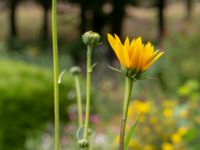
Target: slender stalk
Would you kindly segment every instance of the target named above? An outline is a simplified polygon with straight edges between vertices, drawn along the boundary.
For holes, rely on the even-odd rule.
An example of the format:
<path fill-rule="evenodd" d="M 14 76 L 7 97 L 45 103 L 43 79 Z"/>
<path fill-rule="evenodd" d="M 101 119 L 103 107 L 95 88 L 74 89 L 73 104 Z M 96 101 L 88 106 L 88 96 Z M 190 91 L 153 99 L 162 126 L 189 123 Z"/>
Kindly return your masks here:
<path fill-rule="evenodd" d="M 77 102 L 78 114 L 79 128 L 80 128 L 83 123 L 82 112 L 82 103 L 81 96 L 80 87 L 80 83 L 79 76 L 77 75 L 75 75 L 75 80 L 76 88 L 77 98 Z"/>
<path fill-rule="evenodd" d="M 91 58 L 92 46 L 88 45 L 87 50 L 87 76 L 86 91 L 86 107 L 85 122 L 85 126 L 84 135 L 84 139 L 88 140 L 88 133 L 89 123 L 90 107 L 90 92 L 91 76 L 92 69 L 91 66 Z"/>
<path fill-rule="evenodd" d="M 127 117 L 129 103 L 131 95 L 131 94 L 133 83 L 132 79 L 131 79 L 127 77 L 126 76 L 125 89 L 125 95 L 124 99 L 123 114 L 121 123 L 120 136 L 120 141 L 119 150 L 124 150 L 124 140 L 125 132 Z"/>
<path fill-rule="evenodd" d="M 59 73 L 58 64 L 58 52 L 57 35 L 57 2 L 56 0 L 52 0 L 52 32 L 53 50 L 53 59 L 54 77 L 54 108 L 55 126 L 55 150 L 59 150 L 60 149 L 60 145 L 59 128 L 59 93 L 58 76 L 58 71 Z"/>

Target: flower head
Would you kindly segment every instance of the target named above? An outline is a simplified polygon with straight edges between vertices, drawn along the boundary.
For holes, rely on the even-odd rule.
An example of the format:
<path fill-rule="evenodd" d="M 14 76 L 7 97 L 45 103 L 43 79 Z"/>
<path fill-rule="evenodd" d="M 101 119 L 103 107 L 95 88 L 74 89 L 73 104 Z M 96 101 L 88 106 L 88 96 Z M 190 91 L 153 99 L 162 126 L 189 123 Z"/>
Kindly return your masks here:
<path fill-rule="evenodd" d="M 174 148 L 172 144 L 170 143 L 163 143 L 162 146 L 162 150 L 173 150 Z"/>
<path fill-rule="evenodd" d="M 82 72 L 81 71 L 80 67 L 76 66 L 75 66 L 70 69 L 70 73 L 73 75 L 78 75 Z"/>
<path fill-rule="evenodd" d="M 143 43 L 141 37 L 139 37 L 130 41 L 128 37 L 125 40 L 124 45 L 116 34 L 113 36 L 110 34 L 108 34 L 108 40 L 111 46 L 120 62 L 123 67 L 127 69 L 133 70 L 139 72 L 143 72 L 149 68 L 163 53 L 164 52 L 159 52 L 158 50 L 154 51 L 154 48 L 150 42 L 149 42 L 146 44 Z"/>
<path fill-rule="evenodd" d="M 91 31 L 87 31 L 89 32 L 86 32 L 82 35 L 82 39 L 84 44 L 94 46 L 98 45 L 98 44 L 100 40 L 100 35 L 98 33 Z"/>

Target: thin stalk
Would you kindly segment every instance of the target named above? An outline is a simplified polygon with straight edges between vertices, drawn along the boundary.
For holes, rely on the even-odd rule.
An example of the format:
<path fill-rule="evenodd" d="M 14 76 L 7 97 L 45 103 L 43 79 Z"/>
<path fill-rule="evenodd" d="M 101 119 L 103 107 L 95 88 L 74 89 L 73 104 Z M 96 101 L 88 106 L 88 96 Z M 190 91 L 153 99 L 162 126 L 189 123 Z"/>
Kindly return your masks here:
<path fill-rule="evenodd" d="M 57 35 L 57 2 L 56 0 L 52 0 L 52 32 L 53 50 L 53 59 L 54 77 L 54 108 L 55 126 L 55 150 L 59 150 L 60 149 L 60 145 L 59 128 L 59 93 L 58 76 L 58 71 L 59 73 L 58 64 L 58 52 Z"/>
<path fill-rule="evenodd" d="M 86 88 L 86 107 L 85 122 L 85 126 L 84 135 L 84 139 L 88 140 L 88 133 L 89 123 L 90 107 L 90 92 L 91 76 L 92 69 L 91 66 L 91 58 L 92 46 L 88 46 L 87 49 L 87 77 L 86 81 L 87 79 Z"/>
<path fill-rule="evenodd" d="M 120 136 L 120 141 L 119 150 L 124 150 L 124 141 L 125 131 L 127 119 L 128 108 L 131 95 L 133 83 L 132 79 L 131 79 L 127 77 L 126 76 L 125 89 L 125 95 L 124 99 L 123 114 L 121 123 Z"/>
<path fill-rule="evenodd" d="M 78 114 L 79 128 L 80 128 L 83 123 L 82 112 L 82 102 L 81 98 L 80 83 L 79 76 L 77 75 L 76 74 L 75 79 L 76 90 L 77 96 L 77 104 Z"/>

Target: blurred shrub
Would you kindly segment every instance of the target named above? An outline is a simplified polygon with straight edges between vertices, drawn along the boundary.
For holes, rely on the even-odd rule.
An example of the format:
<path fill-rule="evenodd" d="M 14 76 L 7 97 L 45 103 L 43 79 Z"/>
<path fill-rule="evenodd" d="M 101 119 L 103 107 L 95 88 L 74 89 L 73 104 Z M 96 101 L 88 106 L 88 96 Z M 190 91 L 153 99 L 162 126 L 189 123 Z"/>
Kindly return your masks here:
<path fill-rule="evenodd" d="M 160 78 L 162 81 L 162 85 L 166 90 L 166 92 L 172 92 L 178 89 L 185 81 L 190 79 L 191 78 L 200 81 L 200 75 L 199 77 L 200 72 L 199 57 L 200 53 L 199 49 L 200 49 L 199 39 L 200 37 L 200 33 L 198 32 L 194 34 L 187 34 L 183 32 L 181 33 L 175 33 L 164 41 L 165 57 L 164 55 L 162 63 L 160 63 L 160 74 Z"/>
<path fill-rule="evenodd" d="M 6 60 L 0 60 L 0 66 L 1 70 L 0 71 L 0 150 L 21 150 L 25 149 L 24 144 L 27 138 L 34 136 L 42 132 L 45 128 L 48 123 L 52 123 L 54 119 L 53 100 L 53 83 L 52 85 L 53 77 L 52 73 L 50 70 L 38 67 L 28 64 L 21 62 Z M 60 117 L 63 122 L 67 122 L 67 108 L 72 101 L 69 101 L 68 93 L 73 87 L 73 80 L 71 76 L 66 73 L 63 77 L 63 81 L 60 87 Z"/>
<path fill-rule="evenodd" d="M 175 34 L 170 37 L 169 40 L 166 40 L 166 48 L 169 52 L 168 53 L 169 58 L 173 63 L 175 67 L 179 67 L 182 74 L 185 78 L 198 78 L 200 71 L 200 65 L 197 65 L 197 63 L 199 59 L 199 57 L 198 57 L 200 53 L 199 51 L 200 45 L 199 43 L 200 33 L 199 33 L 188 35 L 185 33 L 178 33 L 180 34 Z"/>

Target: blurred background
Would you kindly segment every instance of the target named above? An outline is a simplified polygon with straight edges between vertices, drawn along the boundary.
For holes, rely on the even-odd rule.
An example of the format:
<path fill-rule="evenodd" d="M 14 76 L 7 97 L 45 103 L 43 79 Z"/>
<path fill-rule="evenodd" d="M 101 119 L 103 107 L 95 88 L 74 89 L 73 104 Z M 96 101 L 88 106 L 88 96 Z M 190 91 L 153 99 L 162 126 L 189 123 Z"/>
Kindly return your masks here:
<path fill-rule="evenodd" d="M 148 71 L 149 75 L 156 78 L 152 80 L 146 80 L 135 84 L 133 95 L 128 114 L 129 118 L 127 130 L 139 114 L 143 113 L 142 117 L 129 146 L 129 150 L 200 150 L 200 66 L 199 62 L 200 52 L 200 0 L 59 0 L 58 5 L 58 30 L 60 71 L 67 70 L 60 85 L 60 102 L 61 136 L 62 150 L 78 150 L 75 133 L 78 127 L 77 122 L 76 96 L 73 78 L 67 71 L 74 65 L 79 65 L 82 69 L 83 73 L 81 80 L 83 103 L 85 103 L 85 69 L 86 47 L 82 44 L 81 35 L 88 30 L 99 32 L 102 36 L 102 43 L 93 50 L 93 61 L 98 63 L 94 70 L 93 80 L 91 126 L 96 132 L 93 141 L 95 150 L 116 150 L 119 140 L 119 128 L 122 109 L 123 89 L 123 78 L 118 74 L 110 70 L 106 65 L 120 67 L 107 41 L 106 33 L 117 33 L 123 40 L 127 35 L 131 38 L 142 36 L 145 42 L 152 41 L 156 48 L 165 51 L 165 55 Z M 53 137 L 54 133 L 53 124 L 53 87 L 51 33 L 51 0 L 0 0 L 0 124 L 0 150 L 53 150 Z"/>

